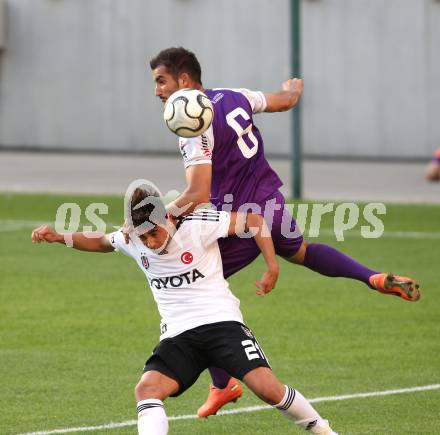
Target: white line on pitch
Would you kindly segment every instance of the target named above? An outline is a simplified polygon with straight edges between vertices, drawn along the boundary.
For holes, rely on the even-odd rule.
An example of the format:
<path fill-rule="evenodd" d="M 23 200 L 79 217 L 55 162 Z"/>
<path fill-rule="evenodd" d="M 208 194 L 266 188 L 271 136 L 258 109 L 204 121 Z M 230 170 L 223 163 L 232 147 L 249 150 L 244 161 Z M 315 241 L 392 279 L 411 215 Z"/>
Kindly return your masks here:
<path fill-rule="evenodd" d="M 349 394 L 337 396 L 332 396 L 320 397 L 309 399 L 309 402 L 314 403 L 346 400 L 371 397 L 375 397 L 392 395 L 409 393 L 425 391 L 436 390 L 440 389 L 440 384 L 433 384 L 430 385 L 406 388 L 372 392 Z M 133 426 L 137 424 L 137 420 L 130 420 L 125 422 L 115 423 L 111 423 L 103 425 L 59 429 L 21 434 L 22 435 L 47 435 L 90 431 L 106 429 L 113 429 L 122 427 Z M 270 409 L 274 408 L 266 404 L 257 406 L 246 407 L 223 411 L 221 411 L 216 415 L 222 415 L 246 413 Z M 171 421 L 175 420 L 198 419 L 197 415 L 182 415 L 180 416 L 172 416 L 167 418 Z"/>
<path fill-rule="evenodd" d="M 433 232 L 411 231 L 389 231 L 385 230 L 383 234 L 379 238 L 398 238 L 421 239 L 440 239 L 440 232 Z M 366 238 L 361 235 L 359 231 L 352 230 L 348 230 L 340 233 L 345 237 L 355 237 L 364 238 L 369 240 L 373 240 L 376 238 Z M 321 236 L 335 236 L 335 231 L 327 229 L 321 229 L 317 237 Z M 309 236 L 306 230 L 305 236 L 311 239 L 310 234 Z"/>
<path fill-rule="evenodd" d="M 14 220 L 0 220 L 0 232 L 8 232 L 19 231 L 30 228 L 34 228 L 43 224 L 45 222 L 37 221 Z"/>

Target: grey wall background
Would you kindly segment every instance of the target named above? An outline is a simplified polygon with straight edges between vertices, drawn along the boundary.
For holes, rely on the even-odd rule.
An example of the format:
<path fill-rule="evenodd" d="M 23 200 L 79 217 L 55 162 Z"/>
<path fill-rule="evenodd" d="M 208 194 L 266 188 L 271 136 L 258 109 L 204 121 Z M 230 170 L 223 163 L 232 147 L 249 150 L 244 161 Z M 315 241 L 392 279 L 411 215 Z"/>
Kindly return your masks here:
<path fill-rule="evenodd" d="M 432 156 L 434 149 L 440 146 L 440 2 L 436 0 L 317 0 L 303 2 L 303 67 L 308 86 L 304 104 L 305 150 L 312 154 L 325 154 L 327 149 L 329 154 L 379 155 L 409 157 Z"/>
<path fill-rule="evenodd" d="M 0 53 L 0 147 L 25 148 L 148 151 L 176 151 L 176 138 L 165 128 L 161 117 L 162 105 L 154 96 L 147 60 L 161 49 L 173 45 L 182 45 L 195 51 L 203 67 L 203 80 L 206 87 L 245 87 L 270 91 L 278 89 L 282 81 L 290 75 L 289 0 L 243 0 L 23 0 L 5 0 L 6 50 Z M 304 151 L 307 155 L 430 158 L 434 149 L 440 145 L 439 107 L 440 103 L 440 1 L 434 0 L 302 0 L 302 60 L 306 89 L 303 100 L 303 127 Z M 288 155 L 290 146 L 290 113 L 258 115 L 257 123 L 263 132 L 267 153 Z"/>

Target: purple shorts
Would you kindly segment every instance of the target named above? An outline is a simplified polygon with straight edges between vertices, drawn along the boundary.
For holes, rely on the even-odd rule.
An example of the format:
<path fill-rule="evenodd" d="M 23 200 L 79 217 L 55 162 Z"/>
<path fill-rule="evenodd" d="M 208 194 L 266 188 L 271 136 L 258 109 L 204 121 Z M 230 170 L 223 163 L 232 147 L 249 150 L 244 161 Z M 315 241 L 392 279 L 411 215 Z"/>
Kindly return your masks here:
<path fill-rule="evenodd" d="M 303 241 L 303 237 L 296 225 L 296 221 L 288 210 L 284 208 L 285 200 L 281 193 L 278 190 L 273 196 L 266 201 L 265 205 L 260 206 L 262 210 L 257 214 L 264 216 L 270 229 L 275 249 L 277 255 L 287 258 L 292 257 L 299 249 Z M 218 240 L 223 263 L 223 269 L 224 277 L 227 278 L 236 272 L 240 270 L 257 258 L 261 251 L 259 249 L 253 238 L 240 238 L 237 236 L 232 236 Z M 251 211 L 256 213 L 256 209 Z M 239 210 L 244 212 L 247 210 Z"/>

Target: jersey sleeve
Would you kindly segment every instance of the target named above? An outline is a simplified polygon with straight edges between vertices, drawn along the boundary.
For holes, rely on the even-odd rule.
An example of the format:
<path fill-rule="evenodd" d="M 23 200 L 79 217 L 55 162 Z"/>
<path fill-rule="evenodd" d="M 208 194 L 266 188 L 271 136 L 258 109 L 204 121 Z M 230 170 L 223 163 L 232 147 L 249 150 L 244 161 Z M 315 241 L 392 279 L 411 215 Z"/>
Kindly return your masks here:
<path fill-rule="evenodd" d="M 179 137 L 179 148 L 182 155 L 185 167 L 186 168 L 190 166 L 199 164 L 212 163 L 212 155 L 214 144 L 213 129 L 211 125 L 205 133 L 199 136 L 191 138 L 187 138 Z"/>
<path fill-rule="evenodd" d="M 253 114 L 264 112 L 267 106 L 267 102 L 263 92 L 259 91 L 253 91 L 243 88 L 237 89 L 237 91 L 243 94 L 249 102 L 251 106 Z"/>
<path fill-rule="evenodd" d="M 123 254 L 127 256 L 132 257 L 132 255 L 129 248 L 130 245 L 125 243 L 125 240 L 121 229 L 114 232 L 107 234 L 107 237 L 109 241 L 115 250 L 115 251 L 119 251 L 123 253 Z"/>
<path fill-rule="evenodd" d="M 185 221 L 190 221 L 193 226 L 192 230 L 193 236 L 197 232 L 199 236 L 201 244 L 204 246 L 208 246 L 215 242 L 220 238 L 228 237 L 230 222 L 230 213 L 222 211 L 217 211 L 209 209 L 200 209 L 185 218 Z"/>

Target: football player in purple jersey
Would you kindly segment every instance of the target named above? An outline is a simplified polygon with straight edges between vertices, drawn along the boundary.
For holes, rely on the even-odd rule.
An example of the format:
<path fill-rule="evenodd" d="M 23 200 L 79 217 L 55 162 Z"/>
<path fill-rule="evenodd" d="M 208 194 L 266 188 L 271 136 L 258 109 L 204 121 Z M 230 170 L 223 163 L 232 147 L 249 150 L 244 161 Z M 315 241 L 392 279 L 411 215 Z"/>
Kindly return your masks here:
<path fill-rule="evenodd" d="M 162 51 L 149 62 L 155 84 L 155 95 L 165 103 L 171 94 L 180 89 L 191 88 L 203 91 L 213 103 L 214 117 L 212 124 L 203 135 L 193 138 L 179 138 L 179 144 L 185 165 L 187 186 L 183 193 L 170 205 L 170 209 L 183 209 L 189 214 L 197 205 L 210 202 L 220 210 L 233 211 L 251 210 L 264 215 L 269 225 L 277 254 L 292 263 L 302 265 L 325 276 L 351 278 L 365 283 L 367 287 L 383 293 L 395 295 L 409 301 L 417 301 L 420 297 L 419 286 L 410 278 L 378 272 L 365 266 L 330 246 L 318 243 L 307 243 L 298 229 L 295 220 L 284 207 L 285 200 L 279 189 L 282 183 L 265 158 L 263 139 L 253 120 L 254 113 L 287 111 L 297 104 L 303 91 L 303 80 L 296 78 L 286 80 L 279 91 L 267 93 L 251 91 L 247 89 L 219 89 L 203 88 L 200 64 L 193 53 L 181 47 L 172 47 Z M 210 371 L 213 381 L 207 402 L 198 411 L 198 416 L 205 417 L 214 414 L 225 404 L 241 396 L 242 390 L 239 383 L 222 370 L 212 367 Z M 237 237 L 229 237 L 219 242 L 226 278 L 252 262 L 260 253 L 253 239 L 241 239 Z"/>

